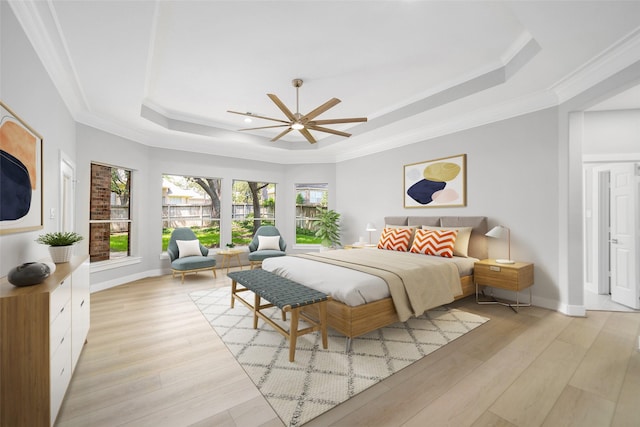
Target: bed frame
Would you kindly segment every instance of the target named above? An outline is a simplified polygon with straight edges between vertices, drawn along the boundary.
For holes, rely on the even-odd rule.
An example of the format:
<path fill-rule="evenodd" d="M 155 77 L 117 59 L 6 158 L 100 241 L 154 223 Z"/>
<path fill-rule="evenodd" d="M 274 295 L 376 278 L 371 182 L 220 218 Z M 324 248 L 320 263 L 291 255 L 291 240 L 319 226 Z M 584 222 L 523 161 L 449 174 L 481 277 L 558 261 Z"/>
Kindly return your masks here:
<path fill-rule="evenodd" d="M 374 302 L 352 307 L 338 301 L 332 300 L 327 303 L 328 326 L 343 334 L 347 337 L 347 350 L 350 346 L 351 339 L 394 323 L 399 321 L 392 299 L 388 297 Z M 423 225 L 454 227 L 472 227 L 472 231 L 469 246 L 469 255 L 479 259 L 487 259 L 487 246 L 484 234 L 488 231 L 487 217 L 458 217 L 448 216 L 438 217 L 416 216 L 405 216 L 401 217 L 385 217 L 385 224 L 399 226 L 414 226 L 419 227 Z M 461 277 L 462 294 L 455 297 L 456 300 L 472 295 L 475 291 L 473 275 Z M 317 318 L 320 314 L 313 307 L 309 310 L 305 310 L 308 314 Z"/>

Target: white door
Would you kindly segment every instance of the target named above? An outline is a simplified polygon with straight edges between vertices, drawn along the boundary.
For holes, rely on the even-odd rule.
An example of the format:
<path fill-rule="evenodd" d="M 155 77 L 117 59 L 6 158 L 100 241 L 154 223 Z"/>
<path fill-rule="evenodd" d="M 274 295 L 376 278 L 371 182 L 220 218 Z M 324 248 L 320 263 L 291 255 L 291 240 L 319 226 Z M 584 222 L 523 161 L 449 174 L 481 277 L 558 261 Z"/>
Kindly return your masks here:
<path fill-rule="evenodd" d="M 637 206 L 636 181 L 636 164 L 629 163 L 625 164 L 611 165 L 611 218 L 611 245 L 610 249 L 611 263 L 611 296 L 613 301 L 635 309 L 640 309 L 640 292 L 637 280 L 638 276 L 637 256 L 636 252 L 637 248 L 637 223 L 635 215 Z"/>

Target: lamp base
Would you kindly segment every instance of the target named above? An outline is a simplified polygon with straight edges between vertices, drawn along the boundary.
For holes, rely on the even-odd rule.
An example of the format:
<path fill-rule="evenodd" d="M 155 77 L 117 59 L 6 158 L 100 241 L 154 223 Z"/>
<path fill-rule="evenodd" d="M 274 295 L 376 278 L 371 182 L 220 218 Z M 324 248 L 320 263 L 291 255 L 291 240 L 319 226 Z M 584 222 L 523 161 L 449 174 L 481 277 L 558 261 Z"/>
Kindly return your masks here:
<path fill-rule="evenodd" d="M 505 264 L 514 264 L 515 262 L 514 260 L 506 259 L 495 259 L 496 263 Z"/>

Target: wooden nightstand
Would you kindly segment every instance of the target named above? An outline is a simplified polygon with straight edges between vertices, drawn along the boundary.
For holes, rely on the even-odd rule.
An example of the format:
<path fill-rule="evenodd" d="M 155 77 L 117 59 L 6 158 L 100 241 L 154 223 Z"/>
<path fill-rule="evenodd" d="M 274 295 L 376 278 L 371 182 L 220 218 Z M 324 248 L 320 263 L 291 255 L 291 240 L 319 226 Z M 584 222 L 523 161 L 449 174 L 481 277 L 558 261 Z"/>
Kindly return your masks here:
<path fill-rule="evenodd" d="M 531 287 L 534 282 L 534 266 L 532 263 L 520 262 L 516 262 L 512 264 L 506 264 L 498 263 L 493 259 L 487 259 L 476 262 L 474 266 L 474 280 L 476 288 L 476 302 L 479 304 L 499 304 L 508 306 L 516 312 L 519 307 L 526 307 L 531 306 Z M 492 296 L 493 301 L 480 301 L 478 297 L 479 291 L 479 286 L 488 286 L 512 291 L 516 292 L 516 300 L 515 304 L 499 301 Z M 519 298 L 520 291 L 529 288 L 529 302 L 524 304 L 520 303 Z M 484 289 L 482 293 L 484 296 Z"/>

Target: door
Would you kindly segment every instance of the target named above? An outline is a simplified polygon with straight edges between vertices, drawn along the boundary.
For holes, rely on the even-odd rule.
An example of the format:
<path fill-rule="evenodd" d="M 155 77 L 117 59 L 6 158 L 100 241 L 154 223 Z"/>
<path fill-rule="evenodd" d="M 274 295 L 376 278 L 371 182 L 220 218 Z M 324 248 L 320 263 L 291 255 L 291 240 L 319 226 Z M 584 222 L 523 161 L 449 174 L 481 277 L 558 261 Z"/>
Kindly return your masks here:
<path fill-rule="evenodd" d="M 611 179 L 610 200 L 611 214 L 610 218 L 611 224 L 610 254 L 611 258 L 611 296 L 613 301 L 635 309 L 640 309 L 640 293 L 637 280 L 638 274 L 636 262 L 637 238 L 637 224 L 635 213 L 637 208 L 636 177 L 637 166 L 631 163 L 611 165 Z"/>

